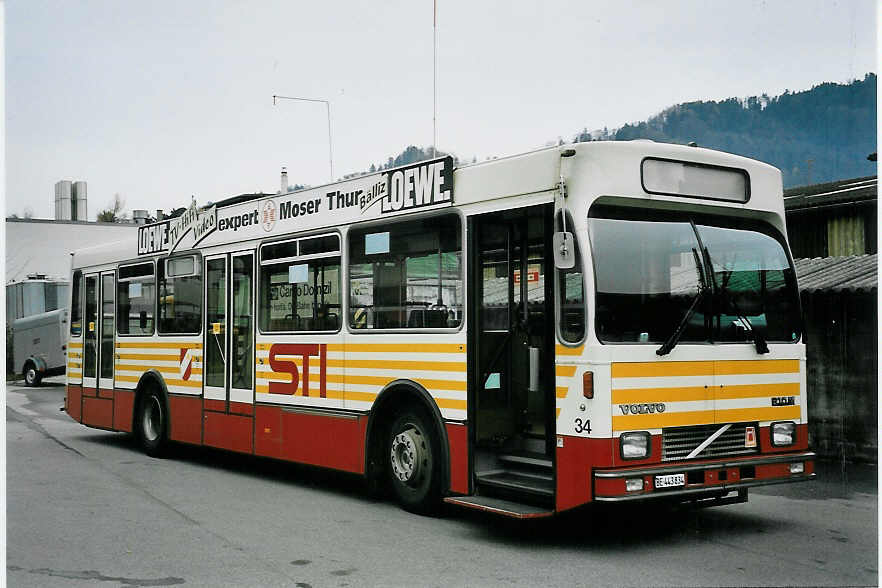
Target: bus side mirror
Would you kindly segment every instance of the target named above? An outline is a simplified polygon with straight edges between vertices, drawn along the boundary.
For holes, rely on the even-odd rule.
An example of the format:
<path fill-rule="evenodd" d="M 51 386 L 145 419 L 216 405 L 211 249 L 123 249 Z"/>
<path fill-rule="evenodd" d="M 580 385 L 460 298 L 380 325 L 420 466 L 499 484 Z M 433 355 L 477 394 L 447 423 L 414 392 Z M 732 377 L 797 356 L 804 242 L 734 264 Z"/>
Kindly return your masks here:
<path fill-rule="evenodd" d="M 556 269 L 572 269 L 575 265 L 575 248 L 573 234 L 569 232 L 554 232 L 553 237 L 554 261 Z"/>

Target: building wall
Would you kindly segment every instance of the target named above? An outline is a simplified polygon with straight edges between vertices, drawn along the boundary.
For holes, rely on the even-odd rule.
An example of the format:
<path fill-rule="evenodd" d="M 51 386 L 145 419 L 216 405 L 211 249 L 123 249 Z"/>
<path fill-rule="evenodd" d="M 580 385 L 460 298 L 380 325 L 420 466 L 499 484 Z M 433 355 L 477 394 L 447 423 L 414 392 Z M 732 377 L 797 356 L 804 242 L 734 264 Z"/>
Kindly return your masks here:
<path fill-rule="evenodd" d="M 74 222 L 28 219 L 6 219 L 6 282 L 24 280 L 28 274 L 39 273 L 51 277 L 67 278 L 70 271 L 70 254 L 73 250 L 106 243 L 124 240 L 135 241 L 137 237 L 137 225 L 116 223 Z"/>
<path fill-rule="evenodd" d="M 807 386 L 808 390 L 810 445 L 820 455 L 833 458 L 876 462 L 878 453 L 878 381 L 877 292 L 852 292 L 824 290 L 802 293 L 802 300 L 807 340 Z"/>

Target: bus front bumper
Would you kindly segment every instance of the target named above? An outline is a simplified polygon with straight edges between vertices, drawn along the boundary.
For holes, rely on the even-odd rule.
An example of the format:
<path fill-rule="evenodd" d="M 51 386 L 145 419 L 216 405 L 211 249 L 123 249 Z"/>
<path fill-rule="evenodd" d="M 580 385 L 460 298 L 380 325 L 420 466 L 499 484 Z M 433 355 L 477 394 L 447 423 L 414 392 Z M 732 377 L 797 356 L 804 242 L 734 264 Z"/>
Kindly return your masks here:
<path fill-rule="evenodd" d="M 814 465 L 815 455 L 812 451 L 792 454 L 783 454 L 695 463 L 669 463 L 628 468 L 595 470 L 593 474 L 594 500 L 599 501 L 615 502 L 664 498 L 688 500 L 746 489 L 757 486 L 810 480 L 815 478 Z"/>

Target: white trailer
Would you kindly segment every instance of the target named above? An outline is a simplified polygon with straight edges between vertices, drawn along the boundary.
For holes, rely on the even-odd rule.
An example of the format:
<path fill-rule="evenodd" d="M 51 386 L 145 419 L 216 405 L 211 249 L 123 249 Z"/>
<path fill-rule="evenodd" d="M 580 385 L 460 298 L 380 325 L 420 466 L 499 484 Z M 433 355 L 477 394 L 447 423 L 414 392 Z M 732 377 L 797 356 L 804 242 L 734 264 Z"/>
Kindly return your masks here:
<path fill-rule="evenodd" d="M 13 352 L 16 369 L 20 369 L 27 386 L 38 386 L 43 378 L 65 373 L 68 311 L 62 308 L 18 319 L 13 322 Z"/>

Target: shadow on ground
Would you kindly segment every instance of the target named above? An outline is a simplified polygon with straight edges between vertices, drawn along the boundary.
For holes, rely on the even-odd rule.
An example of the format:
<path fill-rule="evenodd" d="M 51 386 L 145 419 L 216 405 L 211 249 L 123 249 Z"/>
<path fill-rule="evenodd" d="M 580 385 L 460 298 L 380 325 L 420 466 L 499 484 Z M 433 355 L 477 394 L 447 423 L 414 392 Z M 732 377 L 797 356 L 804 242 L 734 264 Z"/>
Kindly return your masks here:
<path fill-rule="evenodd" d="M 755 515 L 736 505 L 704 509 L 674 508 L 657 502 L 639 505 L 591 505 L 547 519 L 520 521 L 445 505 L 440 514 L 441 518 L 468 523 L 471 532 L 505 544 L 543 547 L 582 546 L 596 551 L 634 549 L 649 545 L 689 542 L 700 536 L 704 539 L 741 537 L 775 532 L 789 523 Z M 392 500 L 385 494 L 371 493 L 360 476 L 313 467 L 244 455 L 203 447 L 173 444 L 167 458 L 199 467 L 219 468 L 236 475 L 269 480 L 301 488 L 317 489 L 367 503 Z M 777 495 L 800 500 L 820 500 L 832 497 L 850 498 L 855 492 L 876 495 L 876 469 L 873 465 L 847 464 L 820 462 L 817 468 L 819 476 L 816 481 L 752 489 L 751 494 Z M 124 463 L 148 462 L 152 459 L 142 454 L 130 434 L 88 432 L 80 437 L 80 441 L 127 449 L 132 452 L 132 461 Z"/>

